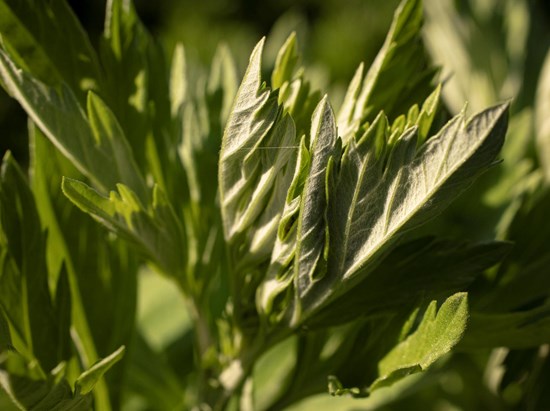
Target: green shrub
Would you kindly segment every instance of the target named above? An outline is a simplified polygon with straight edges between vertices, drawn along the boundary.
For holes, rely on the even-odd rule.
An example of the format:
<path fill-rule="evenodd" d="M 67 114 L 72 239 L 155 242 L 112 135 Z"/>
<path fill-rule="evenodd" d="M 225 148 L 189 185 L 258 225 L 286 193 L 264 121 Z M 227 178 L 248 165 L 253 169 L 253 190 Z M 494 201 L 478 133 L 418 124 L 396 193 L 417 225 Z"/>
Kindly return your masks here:
<path fill-rule="evenodd" d="M 0 185 L 1 248 L 0 297 L 0 383 L 10 400 L 20 409 L 46 410 L 175 409 L 282 409 L 328 390 L 333 396 L 368 397 L 357 404 L 400 398 L 459 370 L 458 357 L 487 359 L 492 348 L 506 346 L 510 357 L 542 358 L 538 347 L 550 340 L 549 280 L 543 275 L 550 253 L 544 245 L 550 234 L 544 211 L 550 201 L 539 168 L 522 175 L 520 194 L 503 199 L 499 241 L 475 242 L 425 235 L 434 220 L 487 170 L 496 168 L 508 125 L 509 103 L 496 105 L 470 116 L 466 108 L 449 120 L 441 109 L 437 70 L 430 65 L 421 35 L 423 12 L 420 0 L 403 0 L 382 48 L 370 69 L 360 65 L 336 114 L 328 97 L 312 87 L 307 68 L 301 67 L 296 37 L 291 35 L 280 50 L 269 80 L 263 76 L 263 39 L 255 46 L 241 84 L 229 49 L 220 46 L 208 71 L 192 69 L 182 46 L 177 46 L 170 65 L 140 22 L 130 1 L 109 0 L 104 34 L 96 51 L 65 1 L 0 0 L 0 82 L 29 114 L 30 168 L 24 171 L 9 153 L 4 156 Z M 155 299 L 159 313 L 146 320 L 141 309 L 147 299 Z M 511 365 L 502 384 L 516 379 Z"/>

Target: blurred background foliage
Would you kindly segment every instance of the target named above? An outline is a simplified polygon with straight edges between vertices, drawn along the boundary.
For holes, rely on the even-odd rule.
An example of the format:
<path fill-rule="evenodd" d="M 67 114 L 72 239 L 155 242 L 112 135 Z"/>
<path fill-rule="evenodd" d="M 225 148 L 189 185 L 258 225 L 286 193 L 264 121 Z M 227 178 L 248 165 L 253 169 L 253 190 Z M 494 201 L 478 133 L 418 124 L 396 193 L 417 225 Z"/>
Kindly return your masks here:
<path fill-rule="evenodd" d="M 252 1 L 248 0 L 206 0 L 201 2 L 172 0 L 165 0 L 159 3 L 146 0 L 136 0 L 135 5 L 141 19 L 152 34 L 164 47 L 167 56 L 171 56 L 177 41 L 185 44 L 187 57 L 196 64 L 208 65 L 218 45 L 223 42 L 230 47 L 242 76 L 252 49 L 261 36 L 268 35 L 265 59 L 266 68 L 274 64 L 277 51 L 291 31 L 297 31 L 300 48 L 308 65 L 315 65 L 320 80 L 318 86 L 325 86 L 329 78 L 331 82 L 338 85 L 341 95 L 361 60 L 368 63 L 372 61 L 383 42 L 398 0 L 351 0 L 344 3 L 337 0 L 301 0 L 297 1 L 285 0 Z M 10 148 L 21 165 L 28 161 L 26 134 L 26 116 L 14 100 L 9 99 L 4 91 L 0 89 L 0 123 L 3 127 L 2 152 Z M 105 0 L 69 0 L 71 6 L 88 32 L 92 43 L 97 46 L 103 28 Z"/>
<path fill-rule="evenodd" d="M 550 116 L 542 107 L 544 102 L 539 85 L 550 76 L 550 64 L 544 65 L 546 74 L 541 72 L 550 44 L 550 2 L 546 0 L 425 0 L 426 17 L 425 30 L 426 45 L 435 64 L 440 65 L 446 115 L 461 111 L 464 100 L 469 102 L 469 111 L 474 112 L 502 100 L 512 99 L 510 128 L 501 166 L 488 173 L 464 196 L 440 217 L 426 227 L 424 233 L 463 238 L 465 232 L 473 240 L 493 238 L 499 235 L 493 228 L 506 226 L 506 213 L 519 208 L 519 203 L 512 201 L 523 192 L 535 191 L 543 178 L 539 166 L 541 161 L 535 147 L 544 117 Z M 361 61 L 370 64 L 384 41 L 397 0 L 266 0 L 205 0 L 201 2 L 174 0 L 159 2 L 135 0 L 136 8 L 145 25 L 163 46 L 170 57 L 177 42 L 183 42 L 192 64 L 207 67 L 219 42 L 226 43 L 232 51 L 241 75 L 253 46 L 261 36 L 268 35 L 265 58 L 266 69 L 273 65 L 277 50 L 291 31 L 296 31 L 305 64 L 316 86 L 329 91 L 334 105 L 338 104 L 347 84 Z M 529 399 L 540 406 L 544 392 L 534 381 L 550 382 L 550 362 L 546 345 L 539 349 L 513 350 L 508 352 L 481 350 L 479 356 L 456 353 L 431 374 L 407 379 L 394 389 L 406 398 L 395 402 L 391 392 L 384 392 L 367 400 L 338 399 L 340 406 L 326 400 L 326 396 L 306 400 L 308 404 L 298 404 L 293 410 L 358 409 L 414 410 L 421 404 L 432 404 L 434 410 L 469 409 L 529 409 Z M 165 353 L 166 359 L 181 357 L 175 348 L 188 330 L 186 318 L 166 314 L 175 312 L 184 313 L 182 301 L 159 276 L 146 272 L 140 275 L 138 324 L 149 346 Z M 0 89 L 1 151 L 11 150 L 20 164 L 28 165 L 27 119 L 21 108 Z M 91 0 L 69 0 L 70 4 L 88 32 L 92 43 L 97 45 L 103 28 L 105 1 Z M 159 394 L 159 398 L 177 397 L 182 388 L 176 375 L 161 375 L 167 391 Z M 281 373 L 294 362 L 285 348 L 268 354 L 262 361 L 283 364 Z M 140 409 L 139 397 L 132 397 L 125 409 Z M 263 367 L 259 365 L 257 378 L 269 379 L 270 375 L 260 375 Z M 414 398 L 406 397 L 409 388 L 414 386 Z M 509 365 L 505 378 L 502 363 Z"/>
<path fill-rule="evenodd" d="M 351 0 L 344 2 L 336 0 L 206 0 L 201 2 L 169 0 L 158 3 L 142 0 L 135 0 L 136 8 L 143 22 L 170 56 L 177 42 L 183 42 L 187 53 L 197 64 L 208 65 L 219 43 L 226 43 L 231 48 L 240 71 L 244 70 L 250 52 L 259 38 L 267 34 L 268 42 L 265 60 L 268 66 L 274 63 L 276 52 L 291 31 L 296 31 L 305 63 L 316 68 L 324 83 L 335 86 L 338 94 L 348 82 L 360 62 L 371 63 L 381 46 L 398 0 Z M 539 72 L 550 36 L 550 3 L 543 0 L 426 0 L 427 21 L 426 34 L 427 43 L 436 63 L 443 66 L 443 79 L 448 79 L 446 99 L 452 111 L 457 111 L 464 100 L 468 101 L 472 111 L 504 99 L 514 98 L 516 108 L 530 105 L 533 100 Z M 22 141 L 25 114 L 1 90 L 0 105 L 0 121 L 3 126 L 2 151 L 11 148 L 18 160 L 25 160 L 26 141 Z M 69 3 L 88 32 L 92 43 L 97 44 L 103 29 L 105 0 L 70 0 Z"/>
<path fill-rule="evenodd" d="M 188 56 L 197 64 L 208 65 L 218 45 L 223 42 L 229 45 L 242 74 L 251 50 L 260 37 L 268 35 L 265 60 L 267 67 L 274 63 L 277 50 L 292 30 L 297 32 L 299 43 L 308 71 L 316 73 L 313 79 L 314 85 L 330 90 L 333 104 L 338 105 L 346 85 L 360 62 L 371 63 L 381 46 L 398 0 L 351 0 L 344 2 L 336 0 L 206 0 L 201 2 L 168 0 L 158 3 L 145 0 L 135 0 L 137 11 L 146 26 L 170 56 L 177 42 L 183 42 Z M 514 98 L 515 111 L 532 104 L 540 69 L 550 39 L 550 3 L 544 0 L 426 0 L 426 40 L 435 62 L 443 66 L 442 79 L 449 81 L 444 90 L 445 99 L 452 113 L 458 111 L 463 101 L 468 101 L 472 111 L 504 99 Z M 28 159 L 25 127 L 26 117 L 20 108 L 0 89 L 0 123 L 2 127 L 1 152 L 11 149 L 19 163 L 25 164 Z M 103 29 L 105 0 L 68 0 L 71 6 L 88 32 L 92 43 L 96 45 Z"/>

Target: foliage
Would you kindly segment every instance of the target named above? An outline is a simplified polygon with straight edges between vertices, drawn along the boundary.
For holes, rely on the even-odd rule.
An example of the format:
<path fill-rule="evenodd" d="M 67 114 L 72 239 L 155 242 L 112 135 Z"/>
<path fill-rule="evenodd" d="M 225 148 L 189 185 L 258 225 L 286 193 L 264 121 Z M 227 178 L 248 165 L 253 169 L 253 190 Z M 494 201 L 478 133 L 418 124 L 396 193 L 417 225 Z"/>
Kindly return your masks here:
<path fill-rule="evenodd" d="M 535 110 L 541 167 L 522 149 L 518 155 L 506 146 L 502 152 L 526 163 L 520 174 L 498 163 L 508 127 L 510 102 L 478 107 L 472 116 L 466 106 L 449 117 L 441 107 L 442 92 L 452 113 L 457 95 L 440 84 L 439 70 L 431 64 L 422 36 L 423 6 L 421 0 L 402 0 L 383 45 L 369 69 L 360 64 L 337 111 L 301 63 L 296 34 L 291 34 L 280 48 L 268 79 L 262 63 L 265 38 L 256 44 L 241 82 L 230 50 L 220 45 L 207 71 L 194 63 L 179 44 L 170 62 L 139 20 L 131 1 L 111 0 L 107 3 L 105 29 L 96 51 L 65 0 L 46 2 L 0 0 L 0 84 L 28 113 L 31 162 L 28 171 L 21 168 L 9 152 L 4 156 L 0 182 L 0 385 L 16 408 L 39 410 L 135 409 L 274 410 L 300 406 L 300 401 L 325 392 L 372 406 L 414 395 L 420 404 L 423 389 L 436 390 L 441 379 L 453 371 L 469 375 L 456 364 L 460 355 L 474 362 L 474 352 L 490 370 L 489 352 L 496 347 L 508 347 L 500 389 L 519 385 L 520 399 L 494 398 L 497 406 L 541 406 L 547 399 L 537 387 L 547 377 L 549 326 L 547 261 L 548 155 L 545 113 L 548 79 L 546 63 Z M 520 186 L 515 192 L 491 196 L 502 217 L 491 238 L 481 242 L 425 234 L 446 219 L 445 209 L 464 198 L 483 197 L 478 183 L 494 179 L 494 187 Z M 510 133 L 517 132 L 522 122 L 514 116 Z M 529 358 L 532 368 L 517 359 Z"/>

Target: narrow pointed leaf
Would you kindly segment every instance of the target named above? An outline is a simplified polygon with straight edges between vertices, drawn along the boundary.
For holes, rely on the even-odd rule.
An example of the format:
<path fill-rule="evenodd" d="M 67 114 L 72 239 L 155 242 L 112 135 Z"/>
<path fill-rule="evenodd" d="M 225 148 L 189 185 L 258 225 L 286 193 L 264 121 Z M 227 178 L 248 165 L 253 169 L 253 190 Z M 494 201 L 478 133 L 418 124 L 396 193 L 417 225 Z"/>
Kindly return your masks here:
<path fill-rule="evenodd" d="M 19 167 L 9 152 L 3 160 L 0 187 L 0 211 L 2 234 L 6 239 L 7 244 L 2 244 L 3 251 L 9 253 L 9 260 L 4 263 L 11 264 L 8 272 L 3 272 L 0 278 L 1 288 L 0 292 L 1 300 L 0 305 L 22 338 L 25 346 L 21 348 L 29 351 L 38 361 L 40 366 L 46 372 L 54 368 L 63 358 L 58 358 L 57 344 L 67 344 L 67 341 L 57 341 L 58 326 L 49 287 L 45 251 L 45 236 L 42 230 L 32 194 Z"/>
<path fill-rule="evenodd" d="M 122 346 L 107 357 L 100 360 L 87 370 L 80 375 L 76 381 L 75 386 L 76 392 L 82 395 L 84 395 L 90 392 L 101 378 L 114 364 L 122 359 L 126 347 Z"/>
<path fill-rule="evenodd" d="M 327 193 L 328 189 L 326 185 L 328 164 L 335 147 L 337 136 L 334 114 L 326 97 L 318 105 L 312 117 L 311 137 L 311 160 L 309 174 L 305 182 L 304 190 L 301 199 L 299 221 L 297 230 L 297 244 L 295 262 L 295 277 L 297 292 L 300 297 L 307 292 L 314 280 L 314 272 L 319 265 L 323 250 L 327 241 L 325 228 L 326 224 Z"/>
<path fill-rule="evenodd" d="M 186 61 L 185 50 L 182 44 L 177 44 L 174 50 L 172 61 L 170 76 L 170 93 L 171 111 L 172 117 L 175 117 L 181 109 L 188 96 L 188 88 L 189 86 L 187 76 L 187 65 Z"/>
<path fill-rule="evenodd" d="M 243 221 L 246 210 L 250 210 L 256 215 L 260 213 L 259 205 L 244 205 L 243 202 L 250 201 L 247 196 L 252 189 L 253 180 L 252 176 L 255 172 L 258 165 L 257 161 L 245 163 L 246 159 L 254 156 L 254 152 L 274 124 L 278 111 L 276 99 L 270 98 L 270 91 L 261 86 L 261 57 L 264 41 L 262 40 L 255 48 L 250 58 L 250 62 L 236 97 L 232 111 L 225 129 L 220 157 L 219 178 L 222 214 L 226 239 L 230 239 L 250 224 L 250 219 Z M 242 211 L 243 206 L 247 208 Z"/>
<path fill-rule="evenodd" d="M 296 35 L 293 31 L 279 51 L 276 59 L 275 66 L 273 70 L 271 83 L 274 89 L 280 88 L 285 82 L 290 82 L 296 65 L 298 60 L 298 57 L 296 41 Z"/>
<path fill-rule="evenodd" d="M 213 95 L 222 95 L 219 120 L 221 126 L 225 125 L 229 116 L 238 87 L 237 68 L 231 52 L 229 48 L 223 44 L 217 48 L 213 58 L 209 75 L 207 87 L 208 94 Z"/>
<path fill-rule="evenodd" d="M 345 100 L 338 118 L 343 141 L 347 142 L 363 121 L 372 119 L 383 109 L 390 118 L 394 118 L 401 114 L 405 114 L 409 107 L 425 99 L 431 91 L 430 84 L 436 72 L 428 66 L 428 59 L 421 40 L 421 30 L 423 19 L 423 9 L 421 0 L 403 0 L 394 15 L 392 24 L 383 46 L 365 76 L 359 89 L 359 80 L 362 70 L 362 66 L 358 69 L 354 78 L 350 84 Z"/>
<path fill-rule="evenodd" d="M 101 80 L 100 68 L 96 54 L 84 30 L 66 1 L 60 0 L 46 2 L 26 0 L 1 0 L 0 5 L 0 29 L 3 45 L 14 59 L 19 66 L 30 72 L 41 81 L 51 85 L 58 85 L 65 82 L 77 96 L 80 101 L 84 100 L 85 94 L 88 89 L 96 89 L 100 86 Z"/>
<path fill-rule="evenodd" d="M 183 274 L 185 267 L 185 262 L 183 234 L 179 221 L 164 195 L 158 187 L 154 192 L 153 206 L 146 210 L 133 191 L 121 184 L 117 186 L 118 192 L 112 191 L 109 197 L 105 197 L 85 184 L 75 180 L 64 178 L 62 185 L 64 194 L 75 204 L 84 211 L 88 213 L 114 232 L 121 235 L 137 244 L 158 267 L 166 274 L 177 277 Z"/>
<path fill-rule="evenodd" d="M 15 66 L 4 52 L 0 50 L 0 74 L 9 91 L 19 102 L 27 113 L 59 150 L 85 175 L 105 189 L 114 188 L 118 182 L 126 183 L 138 192 L 140 196 L 144 196 L 144 186 L 135 166 L 131 149 L 119 129 L 113 115 L 95 94 L 89 93 L 89 104 L 92 126 L 75 96 L 68 87 L 62 85 L 59 91 L 36 80 Z"/>

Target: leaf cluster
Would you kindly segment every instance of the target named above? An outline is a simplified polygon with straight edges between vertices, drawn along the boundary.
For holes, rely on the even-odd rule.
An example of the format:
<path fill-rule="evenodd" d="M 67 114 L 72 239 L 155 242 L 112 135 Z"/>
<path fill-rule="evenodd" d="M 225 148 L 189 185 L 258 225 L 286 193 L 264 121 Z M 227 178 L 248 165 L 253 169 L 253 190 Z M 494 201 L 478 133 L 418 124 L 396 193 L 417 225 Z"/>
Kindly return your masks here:
<path fill-rule="evenodd" d="M 543 269 L 548 261 L 545 212 L 549 199 L 542 171 L 529 175 L 529 186 L 511 200 L 499 228 L 499 238 L 482 243 L 423 235 L 423 231 L 484 174 L 497 166 L 508 126 L 509 103 L 497 104 L 469 116 L 466 108 L 447 119 L 440 109 L 442 88 L 422 40 L 423 8 L 421 0 L 402 0 L 382 48 L 369 69 L 360 64 L 337 111 L 328 96 L 314 86 L 300 59 L 296 36 L 291 34 L 281 48 L 267 80 L 262 62 L 264 38 L 255 46 L 240 85 L 231 52 L 221 45 L 207 71 L 194 63 L 179 44 L 170 63 L 140 21 L 130 1 L 108 1 L 104 33 L 96 51 L 65 1 L 0 0 L 0 84 L 28 113 L 32 163 L 25 173 L 8 153 L 3 160 L 0 187 L 0 384 L 19 409 L 108 410 L 138 404 L 145 409 L 282 409 L 328 389 L 333 396 L 373 397 L 384 389 L 431 378 L 428 369 L 453 363 L 453 353 L 508 346 L 510 367 L 502 386 L 517 380 L 517 357 L 533 355 L 549 336 L 548 288 Z M 155 323 L 177 314 L 161 314 L 148 322 L 140 321 L 140 297 L 155 293 L 142 287 L 149 281 L 161 288 L 164 280 L 182 302 L 168 308 L 180 310 L 188 320 L 174 325 L 174 335 L 155 341 L 150 335 Z M 545 124 L 540 119 L 540 145 L 545 148 Z M 162 292 L 156 302 L 160 307 L 169 294 Z M 541 226 L 540 235 L 532 236 L 533 226 Z"/>

